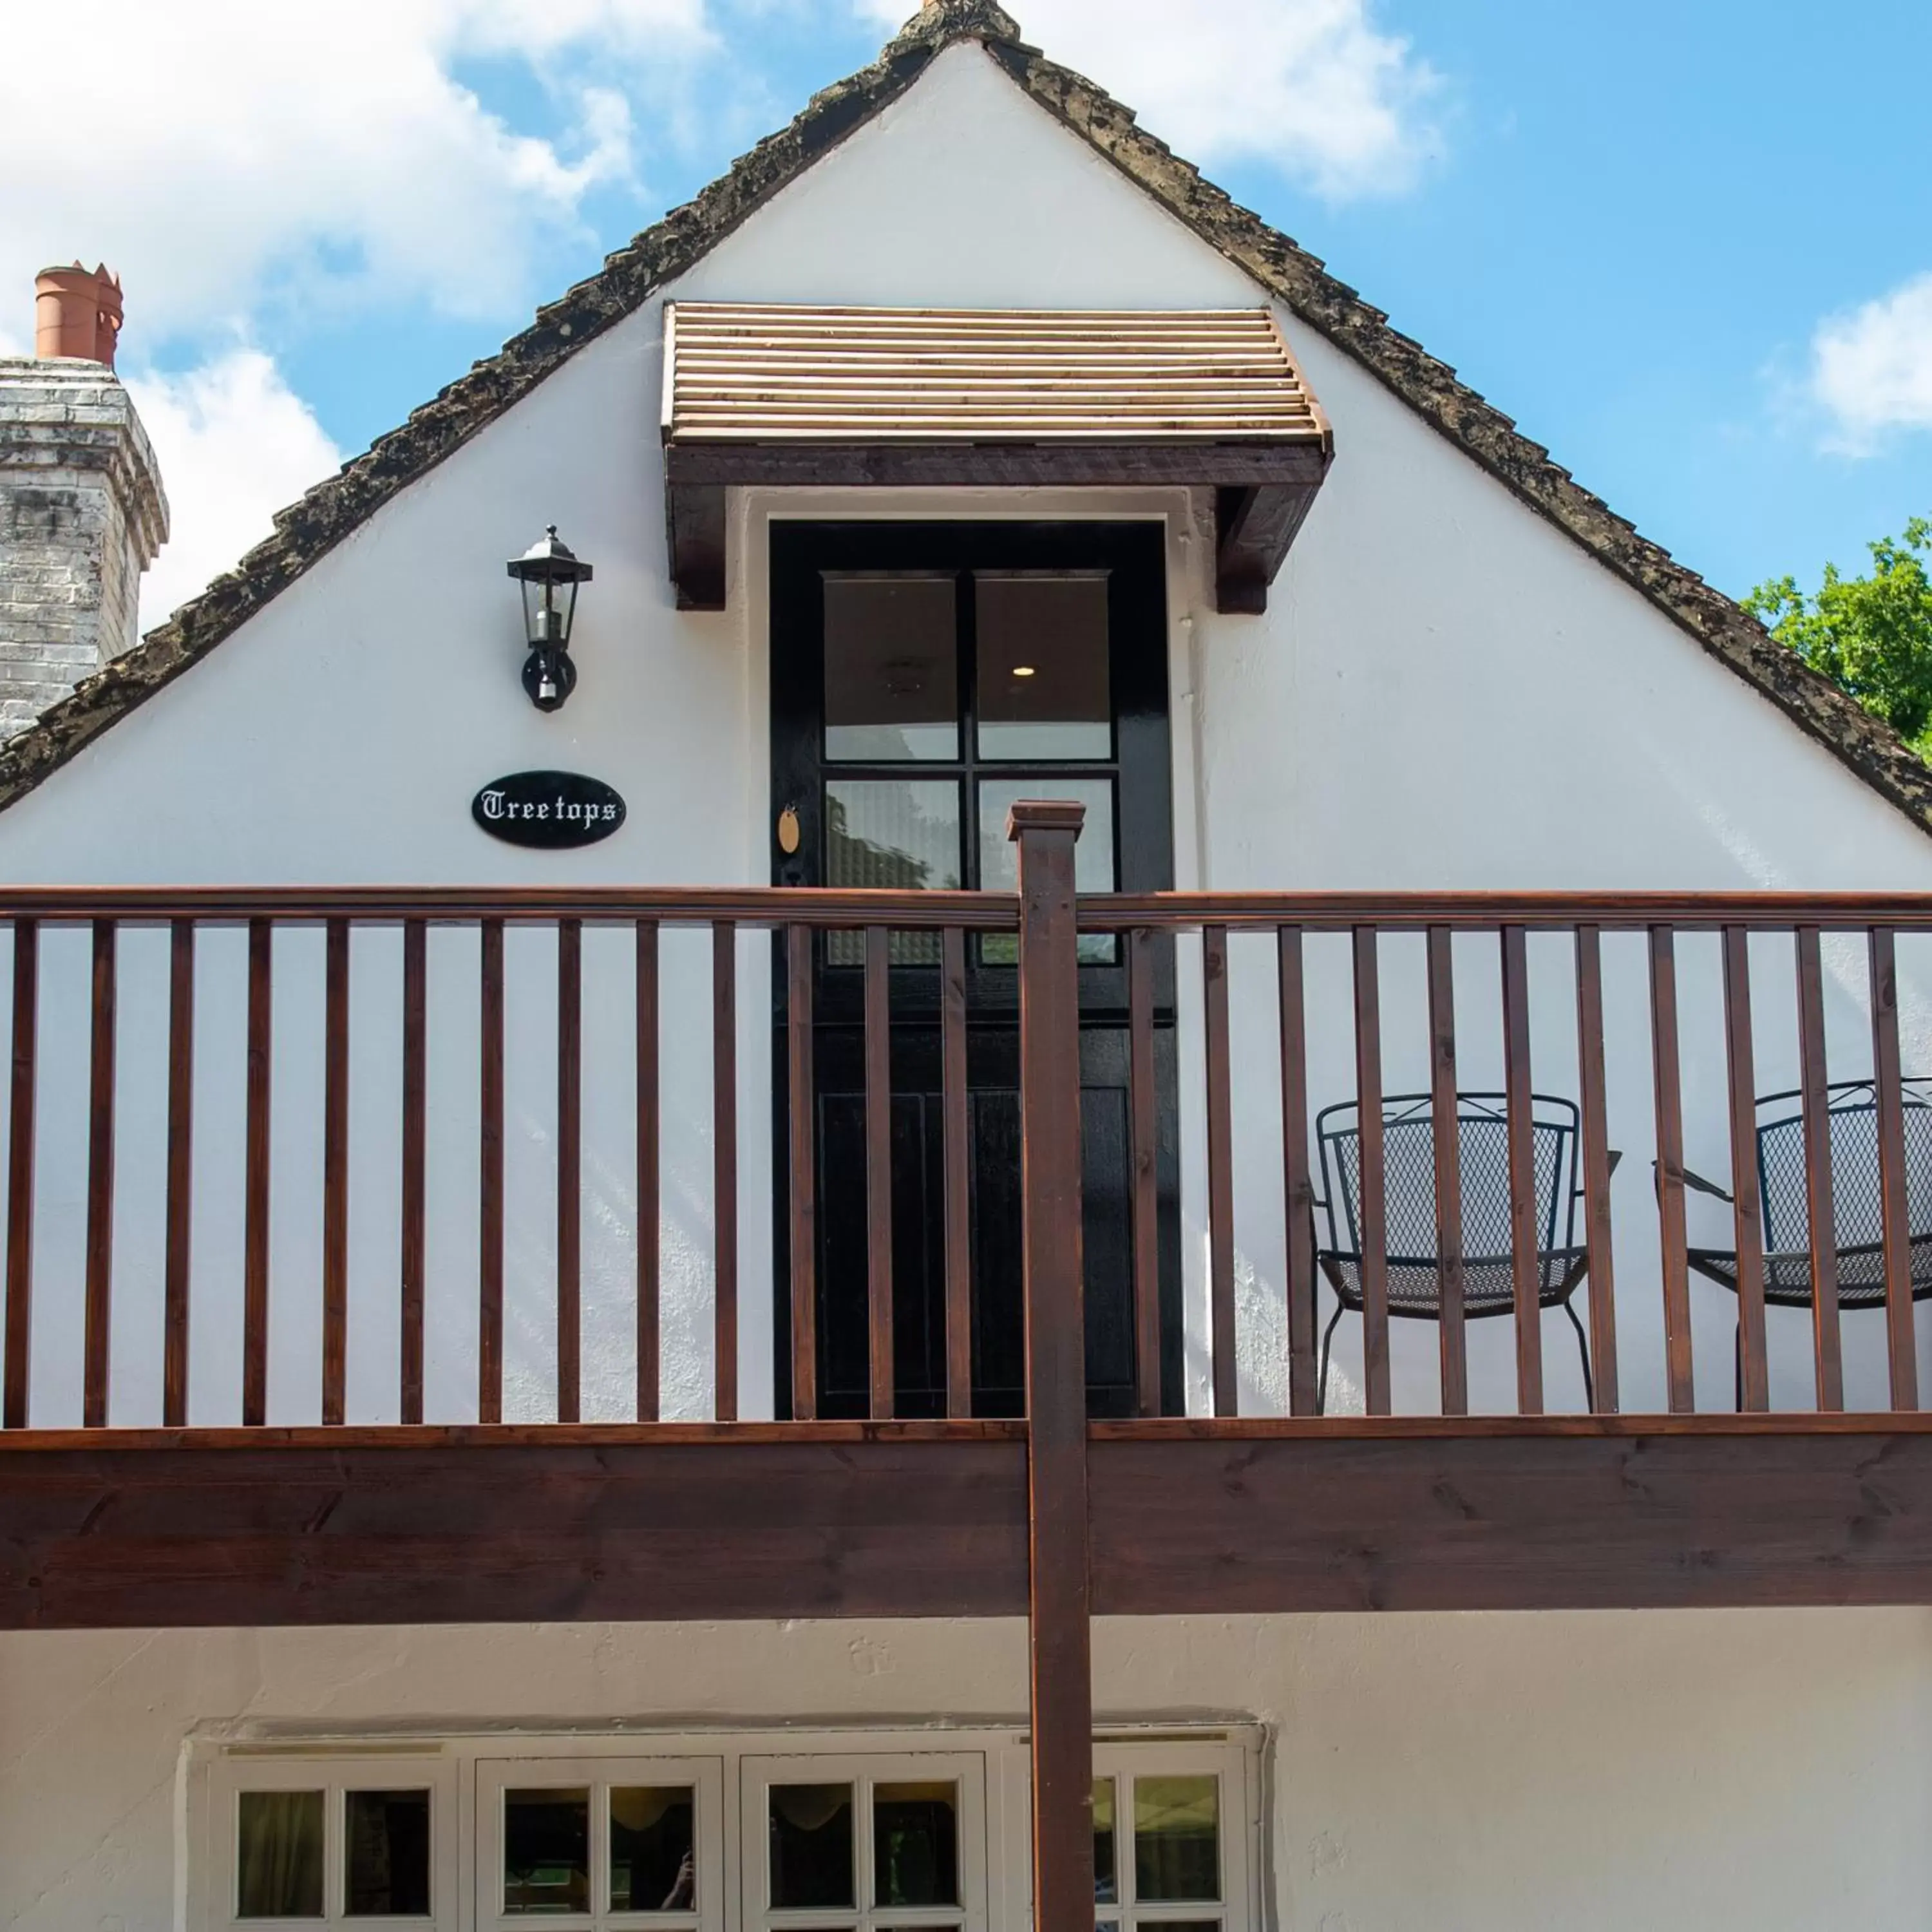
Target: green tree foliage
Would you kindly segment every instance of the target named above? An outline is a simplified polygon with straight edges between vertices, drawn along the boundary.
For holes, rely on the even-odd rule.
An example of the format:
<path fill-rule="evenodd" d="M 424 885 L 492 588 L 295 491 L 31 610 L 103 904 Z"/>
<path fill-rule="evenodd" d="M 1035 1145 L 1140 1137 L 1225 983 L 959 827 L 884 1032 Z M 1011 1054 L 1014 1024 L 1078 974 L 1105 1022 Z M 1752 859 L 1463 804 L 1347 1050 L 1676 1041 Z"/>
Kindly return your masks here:
<path fill-rule="evenodd" d="M 1916 518 L 1906 524 L 1902 539 L 1885 538 L 1869 545 L 1874 568 L 1868 576 L 1846 578 L 1828 564 L 1817 593 L 1808 598 L 1790 575 L 1758 586 L 1744 602 L 1776 636 L 1932 759 L 1932 520 Z"/>

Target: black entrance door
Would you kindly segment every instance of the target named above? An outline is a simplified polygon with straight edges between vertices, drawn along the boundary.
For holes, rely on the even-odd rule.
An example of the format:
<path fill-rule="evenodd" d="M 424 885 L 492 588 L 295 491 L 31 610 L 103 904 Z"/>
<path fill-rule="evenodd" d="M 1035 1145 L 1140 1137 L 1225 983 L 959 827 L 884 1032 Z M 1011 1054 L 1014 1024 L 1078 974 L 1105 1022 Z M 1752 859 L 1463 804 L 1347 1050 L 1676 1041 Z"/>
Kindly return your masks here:
<path fill-rule="evenodd" d="M 772 848 L 774 881 L 794 886 L 1011 889 L 1016 878 L 1006 809 L 1022 797 L 1073 798 L 1088 807 L 1076 862 L 1082 891 L 1160 890 L 1173 884 L 1163 544 L 1156 524 L 775 524 L 771 533 Z M 946 1413 L 938 938 L 899 933 L 890 945 L 892 1207 L 896 1410 L 905 1417 Z M 868 1412 L 867 1220 L 860 934 L 820 937 L 814 961 L 819 1413 L 832 1418 Z M 969 943 L 968 1040 L 975 1413 L 1018 1413 L 1024 1381 L 1015 942 L 992 934 Z M 1126 974 L 1123 946 L 1098 934 L 1082 940 L 1082 1064 L 1088 1374 L 1094 1413 L 1132 1414 L 1136 1400 Z M 1180 1383 L 1179 1254 L 1171 955 L 1159 956 L 1155 975 L 1163 1406 L 1177 1400 Z M 786 1263 L 786 1095 L 779 1094 L 776 1124 L 777 1252 Z M 789 1360 L 789 1298 L 776 1295 L 780 1361 Z M 785 1066 L 782 1003 L 774 1065 Z"/>

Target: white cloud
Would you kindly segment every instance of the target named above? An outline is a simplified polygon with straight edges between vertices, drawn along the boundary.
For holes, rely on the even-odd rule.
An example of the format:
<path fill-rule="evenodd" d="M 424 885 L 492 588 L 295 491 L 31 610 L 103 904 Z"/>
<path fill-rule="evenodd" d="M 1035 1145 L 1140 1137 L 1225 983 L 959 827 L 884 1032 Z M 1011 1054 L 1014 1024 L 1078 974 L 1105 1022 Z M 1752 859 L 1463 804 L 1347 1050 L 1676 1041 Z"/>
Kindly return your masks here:
<path fill-rule="evenodd" d="M 525 302 L 532 238 L 544 222 L 570 220 L 587 188 L 628 176 L 634 165 L 630 109 L 614 80 L 688 60 L 709 46 L 700 0 L 95 0 L 77 41 L 74 16 L 47 5 L 10 10 L 0 80 L 0 290 L 24 304 L 32 272 L 51 261 L 104 258 L 123 275 L 132 325 L 155 333 L 204 328 L 213 319 L 249 314 L 268 285 L 292 274 L 302 288 L 371 290 L 474 315 Z M 544 80 L 566 130 L 550 140 L 514 130 L 455 77 L 466 58 L 520 62 Z"/>
<path fill-rule="evenodd" d="M 1054 58 L 1088 74 L 1138 110 L 1148 128 L 1192 160 L 1267 161 L 1332 199 L 1400 191 L 1413 184 L 1436 136 L 1426 110 L 1437 79 L 1403 39 L 1374 28 L 1369 0 L 1203 0 L 1184 6 L 1169 0 L 1017 0 L 1017 16 L 1027 37 Z M 906 0 L 857 0 L 866 17 L 896 26 L 910 10 Z"/>
<path fill-rule="evenodd" d="M 141 584 L 141 620 L 143 630 L 153 626 L 272 532 L 272 516 L 339 466 L 342 456 L 304 402 L 288 388 L 272 360 L 256 348 L 236 347 L 184 374 L 122 373 L 154 448 L 170 505 L 172 533 Z"/>
<path fill-rule="evenodd" d="M 1850 454 L 1868 454 L 1888 430 L 1932 428 L 1932 272 L 1910 280 L 1889 294 L 1823 322 L 1814 336 L 1811 382 L 1814 394 L 1830 412 L 1834 424 L 1832 446 Z"/>

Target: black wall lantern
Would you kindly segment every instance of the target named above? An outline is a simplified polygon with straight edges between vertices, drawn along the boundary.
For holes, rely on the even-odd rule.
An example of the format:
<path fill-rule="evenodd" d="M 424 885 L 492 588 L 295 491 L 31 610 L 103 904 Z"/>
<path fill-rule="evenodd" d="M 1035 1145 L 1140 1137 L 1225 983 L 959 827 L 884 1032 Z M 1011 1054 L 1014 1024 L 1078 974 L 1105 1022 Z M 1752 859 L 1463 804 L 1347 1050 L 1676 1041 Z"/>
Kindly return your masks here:
<path fill-rule="evenodd" d="M 543 538 L 506 566 L 508 575 L 520 582 L 530 652 L 522 672 L 522 683 L 533 705 L 546 712 L 560 709 L 574 689 L 577 672 L 568 652 L 578 585 L 592 578 L 592 566 L 579 560 L 558 537 L 556 526 L 551 524 Z"/>

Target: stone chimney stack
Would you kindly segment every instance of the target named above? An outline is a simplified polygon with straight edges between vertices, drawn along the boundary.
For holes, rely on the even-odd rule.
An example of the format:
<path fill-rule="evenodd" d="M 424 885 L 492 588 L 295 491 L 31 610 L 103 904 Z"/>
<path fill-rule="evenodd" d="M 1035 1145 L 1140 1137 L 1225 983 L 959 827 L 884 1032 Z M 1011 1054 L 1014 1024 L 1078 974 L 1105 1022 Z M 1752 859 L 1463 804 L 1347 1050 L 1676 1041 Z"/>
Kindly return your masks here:
<path fill-rule="evenodd" d="M 130 400 L 112 368 L 123 310 L 119 284 L 103 267 L 90 272 L 78 264 L 44 271 L 36 280 L 36 356 L 0 358 L 0 740 L 14 734 L 136 642 L 140 577 L 168 536 L 168 512 L 154 454 Z"/>

